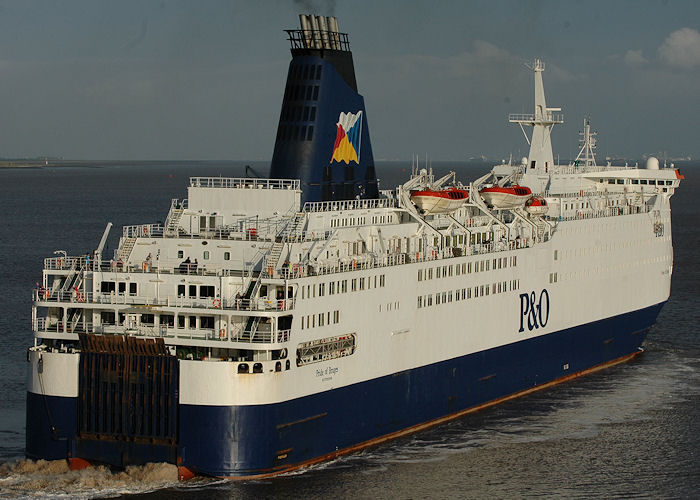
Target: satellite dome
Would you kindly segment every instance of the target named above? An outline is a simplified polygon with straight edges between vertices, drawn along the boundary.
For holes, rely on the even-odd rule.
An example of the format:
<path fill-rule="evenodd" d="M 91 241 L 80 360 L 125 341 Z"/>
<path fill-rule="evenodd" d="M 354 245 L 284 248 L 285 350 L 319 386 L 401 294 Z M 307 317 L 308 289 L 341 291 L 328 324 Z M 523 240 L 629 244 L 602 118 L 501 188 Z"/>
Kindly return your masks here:
<path fill-rule="evenodd" d="M 521 165 L 527 165 L 528 163 L 528 158 L 526 157 L 522 157 L 521 160 Z"/>
<path fill-rule="evenodd" d="M 646 169 L 653 170 L 658 170 L 659 168 L 659 162 L 657 158 L 652 156 L 647 159 L 646 165 Z"/>

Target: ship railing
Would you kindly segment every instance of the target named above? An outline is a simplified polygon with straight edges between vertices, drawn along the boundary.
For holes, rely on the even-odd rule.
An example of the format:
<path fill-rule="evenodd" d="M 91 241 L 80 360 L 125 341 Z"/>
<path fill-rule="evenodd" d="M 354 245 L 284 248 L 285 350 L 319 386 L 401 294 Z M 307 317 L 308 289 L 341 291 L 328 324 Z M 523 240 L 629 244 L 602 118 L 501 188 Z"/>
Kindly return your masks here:
<path fill-rule="evenodd" d="M 321 212 L 332 211 L 353 210 L 362 209 L 385 208 L 395 208 L 397 204 L 395 199 L 377 198 L 379 199 L 361 199 L 332 201 L 312 202 L 305 202 L 303 208 L 303 212 Z"/>
<path fill-rule="evenodd" d="M 176 199 L 171 199 L 171 204 L 170 208 L 174 210 L 178 210 L 187 209 L 188 207 L 188 200 L 187 198 L 183 199 L 178 199 L 174 198 Z"/>
<path fill-rule="evenodd" d="M 90 333 L 94 332 L 94 323 L 82 320 L 73 323 L 69 321 L 65 324 L 65 330 L 63 321 L 55 318 L 41 317 L 36 317 L 33 321 L 33 330 L 40 333 Z"/>
<path fill-rule="evenodd" d="M 239 189 L 275 189 L 300 190 L 300 180 L 296 179 L 273 179 L 251 178 L 235 178 L 213 177 L 189 177 L 190 187 L 220 188 Z"/>
<path fill-rule="evenodd" d="M 111 323 L 96 324 L 82 320 L 72 324 L 68 322 L 64 330 L 64 321 L 54 318 L 38 317 L 33 320 L 33 330 L 38 333 L 89 333 L 119 335 L 127 335 L 198 340 L 210 340 L 226 342 L 231 342 L 265 344 L 287 343 L 291 337 L 291 329 L 271 331 L 267 330 L 252 332 L 244 332 L 233 327 L 228 331 L 224 329 L 215 330 L 210 328 L 194 329 L 176 327 L 172 324 L 151 325 L 145 324 L 130 324 L 118 325 Z"/>
<path fill-rule="evenodd" d="M 594 210 L 590 209 L 581 209 L 570 215 L 562 216 L 548 216 L 547 219 L 554 221 L 567 221 L 585 219 L 590 219 L 628 215 L 647 213 L 651 212 L 651 207 L 644 205 L 627 205 L 625 206 L 612 206 L 601 209 Z"/>
<path fill-rule="evenodd" d="M 47 258 L 44 259 L 44 270 L 62 270 L 81 269 L 87 266 L 88 262 L 92 265 L 94 260 L 84 255 L 82 256 L 63 256 Z"/>
<path fill-rule="evenodd" d="M 160 224 L 144 224 L 140 225 L 123 226 L 123 237 L 127 238 L 142 237 L 162 237 L 164 233 L 164 227 Z"/>
<path fill-rule="evenodd" d="M 541 115 L 530 114 L 526 113 L 514 114 L 509 114 L 509 122 L 531 122 L 560 123 L 564 122 L 564 113 L 555 113 L 548 111 Z"/>
<path fill-rule="evenodd" d="M 153 297 L 124 293 L 108 292 L 107 293 L 77 290 L 62 291 L 58 290 L 54 291 L 42 287 L 38 287 L 32 290 L 33 300 L 39 302 L 66 303 L 80 304 L 82 303 L 112 305 L 161 306 L 180 308 L 206 309 L 213 312 L 217 310 L 234 311 L 289 311 L 295 308 L 295 298 L 279 299 L 268 299 L 263 297 L 251 299 L 241 298 L 228 298 L 220 299 L 215 297 L 197 298 L 178 296 Z"/>

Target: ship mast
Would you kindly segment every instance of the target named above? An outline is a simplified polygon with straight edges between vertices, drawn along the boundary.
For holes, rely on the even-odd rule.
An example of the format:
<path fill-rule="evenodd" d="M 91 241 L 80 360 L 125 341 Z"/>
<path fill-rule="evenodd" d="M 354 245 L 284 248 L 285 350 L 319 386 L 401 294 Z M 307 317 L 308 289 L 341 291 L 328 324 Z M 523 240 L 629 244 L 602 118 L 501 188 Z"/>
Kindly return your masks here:
<path fill-rule="evenodd" d="M 535 87 L 535 108 L 533 114 L 509 114 L 509 122 L 519 124 L 530 147 L 528 162 L 527 173 L 546 174 L 550 167 L 554 165 L 551 141 L 551 131 L 555 124 L 563 123 L 563 115 L 560 108 L 547 108 L 542 76 L 545 66 L 543 61 L 536 59 L 533 63 L 526 66 L 534 71 Z M 533 127 L 532 137 L 529 139 L 524 129 L 524 125 Z"/>
<path fill-rule="evenodd" d="M 596 147 L 597 139 L 596 141 L 597 132 L 591 132 L 590 127 L 590 118 L 584 118 L 584 130 L 579 132 L 580 137 L 579 141 L 581 148 L 574 162 L 574 165 L 581 165 L 587 167 L 596 166 L 594 151 Z"/>

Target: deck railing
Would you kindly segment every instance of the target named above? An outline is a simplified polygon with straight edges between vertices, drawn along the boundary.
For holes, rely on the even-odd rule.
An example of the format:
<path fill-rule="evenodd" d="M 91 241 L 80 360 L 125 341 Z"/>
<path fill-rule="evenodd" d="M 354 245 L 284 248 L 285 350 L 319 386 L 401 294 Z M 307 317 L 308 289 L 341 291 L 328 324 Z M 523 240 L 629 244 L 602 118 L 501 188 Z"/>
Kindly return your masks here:
<path fill-rule="evenodd" d="M 243 189 L 279 189 L 296 190 L 300 189 L 300 180 L 296 179 L 273 179 L 251 178 L 235 178 L 213 177 L 190 177 L 190 187 L 220 188 Z"/>
<path fill-rule="evenodd" d="M 269 300 L 265 298 L 250 299 L 242 298 L 194 298 L 179 296 L 154 297 L 135 295 L 124 293 L 105 293 L 77 290 L 62 291 L 58 290 L 54 291 L 40 287 L 32 290 L 33 300 L 37 302 L 58 303 L 70 303 L 77 307 L 81 304 L 152 306 L 161 306 L 179 308 L 204 309 L 213 313 L 219 310 L 224 311 L 290 311 L 294 309 L 295 302 L 293 298 L 275 300 Z"/>

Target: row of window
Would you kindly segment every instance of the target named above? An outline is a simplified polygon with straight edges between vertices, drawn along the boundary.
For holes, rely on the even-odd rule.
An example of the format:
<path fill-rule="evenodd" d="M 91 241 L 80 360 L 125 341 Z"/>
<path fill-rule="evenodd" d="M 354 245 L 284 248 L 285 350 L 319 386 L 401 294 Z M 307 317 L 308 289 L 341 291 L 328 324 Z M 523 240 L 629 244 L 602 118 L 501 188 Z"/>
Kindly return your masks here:
<path fill-rule="evenodd" d="M 290 66 L 289 79 L 292 80 L 321 80 L 322 72 L 322 65 L 296 64 Z"/>
<path fill-rule="evenodd" d="M 108 293 L 117 292 L 120 294 L 126 294 L 127 286 L 128 285 L 129 295 L 137 295 L 137 283 L 131 282 L 128 283 L 124 282 L 102 281 L 100 288 L 101 293 Z"/>
<path fill-rule="evenodd" d="M 339 323 L 339 310 L 322 313 L 307 315 L 301 317 L 301 330 Z"/>
<path fill-rule="evenodd" d="M 177 293 L 178 297 L 185 297 L 185 293 L 187 290 L 187 297 L 192 298 L 211 298 L 215 297 L 215 286 L 203 285 L 177 285 Z"/>
<path fill-rule="evenodd" d="M 614 251 L 620 249 L 635 249 L 657 243 L 659 241 L 649 238 L 639 239 L 622 240 L 610 242 L 601 245 L 586 247 L 581 247 L 572 249 L 554 250 L 554 261 L 588 256 L 594 256 L 608 252 Z"/>
<path fill-rule="evenodd" d="M 133 327 L 140 325 L 151 326 L 162 326 L 174 328 L 176 323 L 175 315 L 171 314 L 160 314 L 158 318 L 153 314 L 141 314 L 137 317 L 132 316 L 127 320 L 126 313 L 120 313 L 117 315 L 111 311 L 102 311 L 100 315 L 101 324 L 106 325 L 111 325 Z M 215 320 L 214 316 L 177 315 L 177 327 L 181 329 L 187 328 L 192 329 L 204 329 L 213 330 L 215 326 Z"/>
<path fill-rule="evenodd" d="M 483 285 L 458 289 L 446 291 L 420 296 L 417 297 L 417 307 L 420 308 L 449 303 L 455 301 L 466 300 L 492 294 L 503 293 L 519 289 L 519 279 L 492 283 L 491 285 Z"/>
<path fill-rule="evenodd" d="M 437 279 L 445 277 L 459 276 L 461 275 L 488 271 L 492 269 L 503 269 L 509 267 L 513 267 L 517 266 L 517 256 L 512 256 L 508 257 L 502 257 L 453 265 L 438 266 L 434 268 L 418 269 L 418 281 Z"/>
<path fill-rule="evenodd" d="M 624 184 L 643 185 L 657 185 L 662 186 L 666 185 L 669 186 L 673 185 L 673 180 L 665 180 L 643 179 L 601 179 L 600 183 L 614 184 L 618 184 L 620 185 Z"/>
<path fill-rule="evenodd" d="M 611 265 L 604 265 L 596 266 L 571 272 L 562 272 L 561 281 L 579 280 L 601 274 L 608 275 L 638 268 L 669 261 L 673 258 L 670 254 L 642 259 Z M 648 271 L 648 269 L 642 269 L 641 272 Z"/>
<path fill-rule="evenodd" d="M 296 122 L 305 121 L 303 122 L 315 121 L 317 107 L 313 106 L 290 106 L 288 105 L 283 108 L 281 115 L 281 121 L 290 122 Z"/>
<path fill-rule="evenodd" d="M 285 90 L 284 101 L 297 101 L 299 100 L 304 101 L 317 101 L 319 94 L 319 85 L 288 85 Z"/>
<path fill-rule="evenodd" d="M 205 260 L 209 260 L 210 258 L 210 251 L 206 250 L 204 250 L 202 255 L 202 259 Z M 223 251 L 223 260 L 227 261 L 231 259 L 231 254 L 229 251 L 225 251 L 224 253 Z M 184 252 L 183 250 L 178 250 L 177 257 L 177 258 L 181 259 L 184 258 Z"/>
<path fill-rule="evenodd" d="M 317 284 L 301 286 L 301 299 L 320 297 L 326 296 L 326 290 L 329 295 L 344 293 L 348 293 L 348 280 L 350 283 L 350 292 L 368 289 L 383 287 L 385 286 L 385 274 L 372 276 L 334 281 Z"/>
<path fill-rule="evenodd" d="M 309 141 L 313 140 L 314 127 L 312 125 L 306 126 L 290 125 L 280 124 L 277 139 L 280 141 Z"/>
<path fill-rule="evenodd" d="M 361 216 L 356 218 L 354 217 L 338 219 L 331 219 L 330 223 L 330 227 L 343 227 L 359 225 L 365 225 L 367 220 L 365 216 Z M 383 215 L 379 216 L 371 216 L 371 224 L 390 224 L 396 222 L 396 218 L 392 215 Z"/>

